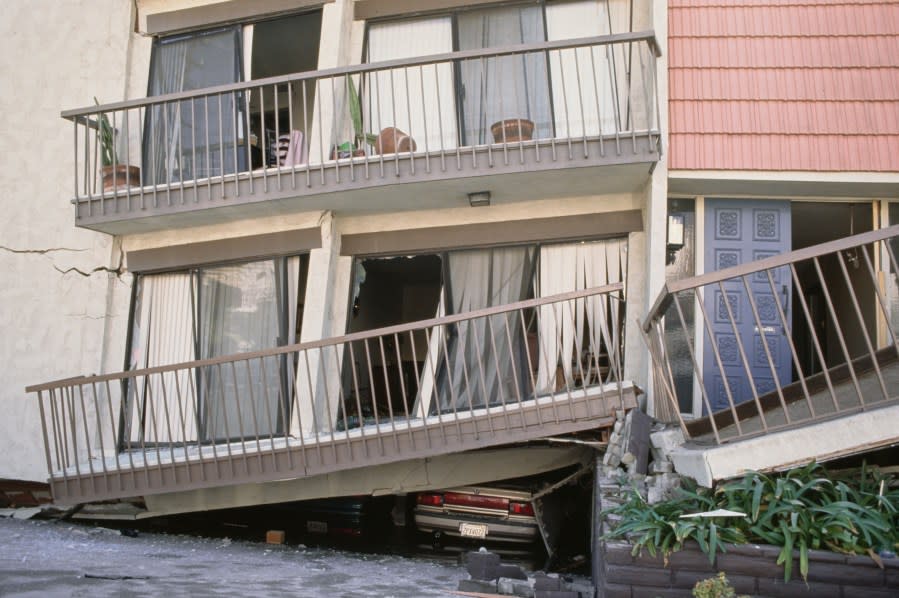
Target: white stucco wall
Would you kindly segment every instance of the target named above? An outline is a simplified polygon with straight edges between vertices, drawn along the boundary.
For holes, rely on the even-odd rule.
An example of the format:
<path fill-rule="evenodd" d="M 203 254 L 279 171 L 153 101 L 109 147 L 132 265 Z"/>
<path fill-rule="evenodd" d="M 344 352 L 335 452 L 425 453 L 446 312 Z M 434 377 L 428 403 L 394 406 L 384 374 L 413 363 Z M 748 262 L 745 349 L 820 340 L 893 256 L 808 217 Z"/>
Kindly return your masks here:
<path fill-rule="evenodd" d="M 95 96 L 104 102 L 123 98 L 132 4 L 121 0 L 5 0 L 0 27 L 2 93 L 0 104 L 6 123 L 0 143 L 2 149 L 0 243 L 0 329 L 3 333 L 0 351 L 0 478 L 46 480 L 46 468 L 37 403 L 23 391 L 26 385 L 100 370 L 106 316 L 124 317 L 128 312 L 107 314 L 107 294 L 110 287 L 124 287 L 129 281 L 107 271 L 117 269 L 119 256 L 112 237 L 74 227 L 74 213 L 71 205 L 73 160 L 72 125 L 59 117 L 61 110 L 91 105 Z"/>

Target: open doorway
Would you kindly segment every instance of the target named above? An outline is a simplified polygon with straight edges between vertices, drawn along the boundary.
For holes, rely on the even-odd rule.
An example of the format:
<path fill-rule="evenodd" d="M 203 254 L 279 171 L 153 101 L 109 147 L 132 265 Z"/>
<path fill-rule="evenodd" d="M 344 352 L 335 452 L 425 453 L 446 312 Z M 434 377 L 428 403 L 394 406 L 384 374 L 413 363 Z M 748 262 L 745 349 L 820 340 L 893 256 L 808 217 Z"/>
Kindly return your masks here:
<path fill-rule="evenodd" d="M 359 258 L 354 261 L 352 301 L 347 328 L 349 334 L 433 318 L 437 315 L 442 287 L 443 260 L 438 254 L 381 258 Z M 407 416 L 412 410 L 429 345 L 425 329 L 380 338 L 385 346 L 380 346 L 379 339 L 351 342 L 344 363 L 352 363 L 357 372 L 371 372 L 370 376 L 354 376 L 350 368 L 344 368 L 343 388 L 350 400 L 346 403 L 358 412 L 346 414 L 346 421 L 337 425 L 351 427 L 396 416 Z"/>
<path fill-rule="evenodd" d="M 857 333 L 863 325 L 872 339 L 876 337 L 876 300 L 864 256 L 857 251 L 844 252 L 844 262 L 849 284 L 838 259 L 833 255 L 820 259 L 820 275 L 812 260 L 804 260 L 796 265 L 799 282 L 793 290 L 794 320 L 794 337 L 800 364 L 805 375 L 822 371 L 822 359 L 828 368 L 866 353 L 864 335 Z M 793 249 L 797 250 L 872 230 L 874 225 L 874 205 L 869 202 L 810 202 L 794 201 L 792 205 L 793 218 L 792 223 Z M 850 287 L 855 294 L 862 317 L 860 322 L 850 291 Z M 870 250 L 867 257 L 876 265 L 876 258 Z M 821 349 L 820 354 L 813 343 L 817 338 Z"/>
<path fill-rule="evenodd" d="M 255 80 L 316 70 L 318 66 L 318 60 L 322 14 L 321 9 L 311 12 L 264 21 L 248 26 L 245 31 L 245 43 L 249 52 L 246 68 L 249 78 Z M 270 87 L 250 93 L 251 128 L 256 135 L 251 151 L 254 168 L 261 166 L 277 166 L 279 157 L 277 138 L 298 131 L 307 139 L 312 125 L 312 118 L 315 96 L 315 81 L 278 85 L 276 94 Z"/>

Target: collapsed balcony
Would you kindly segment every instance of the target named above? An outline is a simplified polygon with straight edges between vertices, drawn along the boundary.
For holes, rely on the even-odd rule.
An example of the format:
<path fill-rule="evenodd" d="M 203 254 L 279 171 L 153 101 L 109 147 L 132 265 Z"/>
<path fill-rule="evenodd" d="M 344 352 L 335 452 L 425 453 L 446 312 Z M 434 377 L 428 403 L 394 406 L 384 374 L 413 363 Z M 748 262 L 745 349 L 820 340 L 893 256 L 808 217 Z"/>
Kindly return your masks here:
<path fill-rule="evenodd" d="M 751 470 L 783 469 L 801 463 L 845 456 L 896 443 L 899 438 L 894 422 L 898 413 L 899 351 L 897 337 L 899 294 L 897 252 L 898 225 L 668 283 L 643 325 L 653 364 L 653 384 L 657 417 L 679 422 L 689 442 L 673 456 L 676 467 L 706 485 Z M 692 402 L 700 404 L 701 417 L 687 417 Z"/>
<path fill-rule="evenodd" d="M 66 111 L 61 115 L 74 123 L 74 198 L 76 225 L 117 234 L 281 212 L 314 209 L 391 210 L 461 205 L 466 192 L 500 188 L 505 176 L 515 176 L 515 191 L 508 199 L 494 192 L 498 200 L 519 201 L 536 198 L 551 188 L 562 194 L 597 193 L 596 168 L 604 169 L 602 192 L 632 191 L 644 182 L 661 152 L 656 62 L 660 52 L 651 31 L 465 51 L 293 74 Z M 534 172 L 544 177 L 543 185 L 533 186 Z M 475 179 L 467 188 L 459 179 Z"/>
<path fill-rule="evenodd" d="M 615 284 L 340 337 L 260 351 L 99 376 L 80 377 L 29 387 L 37 396 L 42 419 L 45 452 L 55 501 L 68 503 L 140 496 L 238 484 L 303 478 L 333 472 L 515 443 L 609 425 L 616 410 L 635 407 L 637 388 L 623 376 L 623 283 Z"/>

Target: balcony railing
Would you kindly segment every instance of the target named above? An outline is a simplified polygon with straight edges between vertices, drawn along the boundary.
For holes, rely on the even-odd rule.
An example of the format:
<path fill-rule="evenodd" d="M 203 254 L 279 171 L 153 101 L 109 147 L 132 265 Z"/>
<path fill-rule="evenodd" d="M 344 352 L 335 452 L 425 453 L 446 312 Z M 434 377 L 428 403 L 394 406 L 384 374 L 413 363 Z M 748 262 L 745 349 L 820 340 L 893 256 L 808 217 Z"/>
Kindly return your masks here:
<path fill-rule="evenodd" d="M 611 421 L 615 410 L 635 407 L 635 386 L 622 378 L 621 346 L 623 335 L 622 283 L 331 339 L 218 358 L 106 375 L 73 378 L 31 387 L 39 403 L 51 486 L 56 500 L 70 503 L 233 484 L 306 477 L 330 472 L 523 441 L 592 428 Z"/>
<path fill-rule="evenodd" d="M 899 348 L 896 331 L 899 324 L 899 292 L 896 255 L 899 226 L 893 226 L 667 284 L 643 326 L 651 353 L 657 416 L 680 422 L 688 438 L 700 445 L 732 442 L 895 404 L 899 397 Z M 702 418 L 684 418 L 695 396 L 701 402 Z"/>
<path fill-rule="evenodd" d="M 301 73 L 65 111 L 61 114 L 74 125 L 74 200 L 79 226 L 273 199 L 280 199 L 425 180 L 611 164 L 654 163 L 661 149 L 655 61 L 660 52 L 652 33 L 631 33 L 461 52 Z"/>

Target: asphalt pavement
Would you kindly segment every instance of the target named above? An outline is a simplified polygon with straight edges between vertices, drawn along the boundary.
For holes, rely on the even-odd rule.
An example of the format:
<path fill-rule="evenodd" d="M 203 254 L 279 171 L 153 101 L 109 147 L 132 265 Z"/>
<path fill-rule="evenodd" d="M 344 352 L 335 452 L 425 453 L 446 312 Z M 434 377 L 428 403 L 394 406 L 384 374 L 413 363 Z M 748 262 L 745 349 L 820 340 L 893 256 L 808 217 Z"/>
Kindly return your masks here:
<path fill-rule="evenodd" d="M 357 597 L 412 598 L 436 596 L 449 597 L 467 575 L 464 568 L 455 562 L 387 554 L 365 554 L 348 551 L 299 545 L 271 545 L 237 540 L 140 532 L 136 537 L 125 536 L 116 530 L 57 520 L 21 520 L 0 518 L 0 597 L 66 597 L 71 596 L 116 597 L 237 596 L 353 598 Z"/>

